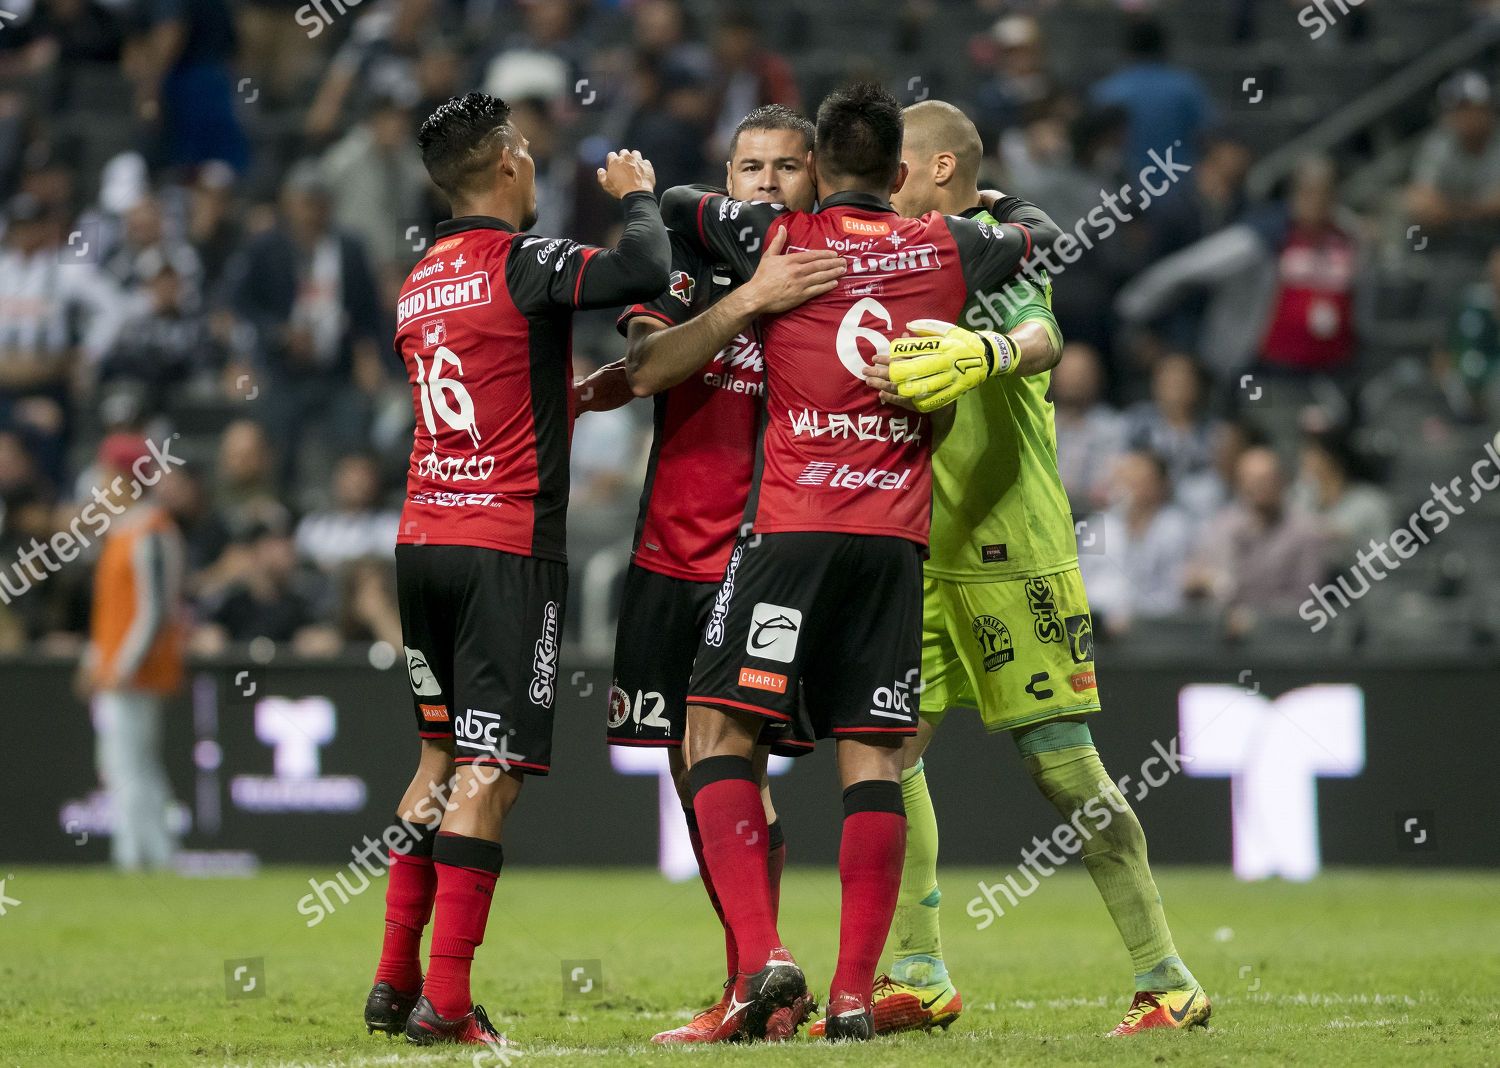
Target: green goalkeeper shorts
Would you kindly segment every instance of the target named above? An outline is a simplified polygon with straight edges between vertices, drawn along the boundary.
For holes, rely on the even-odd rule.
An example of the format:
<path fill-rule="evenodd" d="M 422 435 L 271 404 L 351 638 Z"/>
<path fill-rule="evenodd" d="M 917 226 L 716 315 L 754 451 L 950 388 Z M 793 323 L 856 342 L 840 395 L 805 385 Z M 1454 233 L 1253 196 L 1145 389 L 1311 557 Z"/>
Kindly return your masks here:
<path fill-rule="evenodd" d="M 1080 573 L 1076 567 L 1052 575 L 977 583 L 924 579 L 921 715 L 936 726 L 950 707 L 977 707 L 988 731 L 1008 730 L 1066 715 L 1096 712 L 1100 707 L 1096 685 L 1090 613 Z"/>

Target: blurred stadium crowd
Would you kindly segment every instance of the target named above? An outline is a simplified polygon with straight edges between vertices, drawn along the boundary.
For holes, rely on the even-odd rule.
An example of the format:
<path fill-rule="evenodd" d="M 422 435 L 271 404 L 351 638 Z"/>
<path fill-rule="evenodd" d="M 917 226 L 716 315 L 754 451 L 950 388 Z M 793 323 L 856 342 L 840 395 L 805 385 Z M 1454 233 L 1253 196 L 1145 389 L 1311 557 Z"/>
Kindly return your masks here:
<path fill-rule="evenodd" d="M 721 179 L 728 131 L 752 106 L 773 101 L 811 109 L 826 90 L 854 76 L 880 79 L 908 99 L 947 98 L 971 110 L 991 152 L 987 185 L 1025 194 L 1095 243 L 1055 277 L 1056 312 L 1070 343 L 1053 380 L 1060 452 L 1100 637 L 1161 648 L 1214 635 L 1309 645 L 1297 605 L 1450 480 L 1484 458 L 1500 407 L 1500 146 L 1496 93 L 1496 4 L 1446 0 L 1361 5 L 1239 1 L 769 0 L 755 6 L 706 0 L 0 0 L 0 569 L 68 523 L 88 499 L 98 441 L 112 429 L 135 429 L 189 460 L 159 487 L 186 540 L 194 650 L 208 654 L 263 636 L 309 656 L 400 637 L 390 570 L 412 420 L 410 395 L 390 346 L 396 291 L 445 211 L 420 166 L 414 127 L 439 101 L 477 85 L 512 102 L 537 161 L 542 231 L 607 244 L 617 213 L 592 176 L 607 149 L 636 147 L 654 162 L 660 185 Z M 1490 494 L 1319 636 L 1349 648 L 1469 650 L 1500 632 L 1500 495 Z M 605 650 L 650 435 L 649 404 L 579 419 L 573 460 L 571 636 Z M 0 650 L 76 651 L 87 632 L 89 569 L 80 562 L 0 605 Z M 1192 170 L 1104 235 L 1097 209 L 1164 156 Z M 575 341 L 579 375 L 623 351 L 609 315 L 580 316 Z"/>

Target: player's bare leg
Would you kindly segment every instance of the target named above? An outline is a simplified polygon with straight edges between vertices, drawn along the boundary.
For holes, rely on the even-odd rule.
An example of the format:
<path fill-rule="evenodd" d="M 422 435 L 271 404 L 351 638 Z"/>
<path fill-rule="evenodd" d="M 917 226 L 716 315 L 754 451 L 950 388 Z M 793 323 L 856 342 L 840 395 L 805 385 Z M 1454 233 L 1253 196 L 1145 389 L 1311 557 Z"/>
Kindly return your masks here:
<path fill-rule="evenodd" d="M 476 947 L 482 943 L 494 890 L 502 866 L 503 854 L 501 842 L 505 820 L 519 795 L 524 778 L 519 771 L 494 764 L 461 764 L 454 774 L 452 795 L 432 852 L 437 881 L 436 903 L 429 969 L 421 996 L 407 1021 L 407 1040 L 422 1045 L 444 1042 L 491 1044 L 500 1039 L 482 1007 L 474 1005 L 469 982 Z"/>
<path fill-rule="evenodd" d="M 876 968 L 890 928 L 899 889 L 906 836 L 906 820 L 901 792 L 902 745 L 899 739 L 878 737 L 839 739 L 837 752 L 845 813 L 839 863 L 842 892 L 839 959 L 832 982 L 823 1036 L 831 1040 L 866 1040 L 874 1036 L 872 997 Z"/>
<path fill-rule="evenodd" d="M 776 927 L 767 869 L 769 828 L 753 761 L 763 721 L 752 714 L 694 705 L 688 708 L 687 748 L 688 776 L 694 809 L 702 835 L 704 856 L 736 942 L 740 963 L 724 1017 L 708 1041 L 728 1041 L 736 1038 L 759 1039 L 768 1037 L 768 1025 L 777 1010 L 795 1006 L 806 996 L 806 978 L 781 943 Z M 780 1026 L 772 1038 L 782 1036 Z"/>
<path fill-rule="evenodd" d="M 423 979 L 420 954 L 423 931 L 431 918 L 437 887 L 432 851 L 453 771 L 453 743 L 451 739 L 422 739 L 418 767 L 398 807 L 396 815 L 402 831 L 397 844 L 389 845 L 389 872 L 385 903 L 385 936 L 374 982 L 363 1015 L 369 1033 L 379 1030 L 391 1037 L 402 1032 L 421 992 Z"/>
<path fill-rule="evenodd" d="M 721 998 L 713 1005 L 695 1014 L 688 1023 L 656 1034 L 651 1040 L 656 1044 L 679 1044 L 705 1042 L 721 1023 L 729 1002 L 734 979 L 738 972 L 738 952 L 732 929 L 726 921 L 722 905 L 714 888 L 703 853 L 702 837 L 692 805 L 692 798 L 687 776 L 686 741 L 683 746 L 669 749 L 669 770 L 681 801 L 699 872 L 709 899 L 725 931 L 726 977 Z M 780 878 L 785 862 L 785 843 L 771 796 L 767 766 L 770 753 L 769 746 L 757 745 L 752 761 L 768 826 L 768 872 L 774 918 L 779 902 Z"/>

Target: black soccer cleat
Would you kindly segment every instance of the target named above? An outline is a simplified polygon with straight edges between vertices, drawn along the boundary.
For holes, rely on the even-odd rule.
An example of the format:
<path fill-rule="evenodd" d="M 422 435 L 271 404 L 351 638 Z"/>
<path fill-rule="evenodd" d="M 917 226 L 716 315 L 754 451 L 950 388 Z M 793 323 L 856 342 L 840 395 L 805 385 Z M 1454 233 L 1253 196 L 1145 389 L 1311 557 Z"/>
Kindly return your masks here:
<path fill-rule="evenodd" d="M 444 1043 L 483 1045 L 508 1045 L 507 1041 L 495 1030 L 482 1006 L 474 1005 L 469 1013 L 455 1019 L 449 1019 L 439 1015 L 427 997 L 421 996 L 406 1021 L 405 1033 L 409 1042 L 423 1046 Z"/>
<path fill-rule="evenodd" d="M 768 1025 L 779 1009 L 791 1009 L 795 1012 L 807 994 L 805 976 L 785 947 L 776 947 L 764 967 L 754 974 L 739 973 L 730 989 L 730 999 L 723 1018 L 707 1042 L 757 1041 L 767 1039 Z M 795 1020 L 789 1020 L 769 1037 L 778 1041 L 795 1032 L 810 1005 L 810 1000 Z"/>
<path fill-rule="evenodd" d="M 420 995 L 420 983 L 417 992 L 407 994 L 398 991 L 387 982 L 382 981 L 376 983 L 368 995 L 364 1013 L 364 1021 L 370 1034 L 381 1031 L 392 1037 L 405 1031 L 407 1021 Z"/>
<path fill-rule="evenodd" d="M 843 993 L 831 997 L 823 1031 L 824 1037 L 830 1041 L 868 1041 L 874 1037 L 874 1020 L 869 1001 L 853 994 Z"/>

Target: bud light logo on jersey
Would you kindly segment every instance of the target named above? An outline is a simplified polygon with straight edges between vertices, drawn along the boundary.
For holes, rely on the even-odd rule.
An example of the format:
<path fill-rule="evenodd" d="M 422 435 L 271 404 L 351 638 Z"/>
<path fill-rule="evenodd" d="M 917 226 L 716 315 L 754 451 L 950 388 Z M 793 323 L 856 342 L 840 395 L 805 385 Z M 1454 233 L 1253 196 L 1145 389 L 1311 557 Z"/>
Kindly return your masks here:
<path fill-rule="evenodd" d="M 441 312 L 486 305 L 492 302 L 488 275 L 481 271 L 460 279 L 448 280 L 439 279 L 415 288 L 400 300 L 398 307 L 398 327 L 416 319 Z"/>
<path fill-rule="evenodd" d="M 533 703 L 543 708 L 551 708 L 555 694 L 555 682 L 558 656 L 557 629 L 559 610 L 557 602 L 548 601 L 544 610 L 543 636 L 535 643 L 533 666 L 535 673 L 529 689 L 529 696 Z"/>
<path fill-rule="evenodd" d="M 940 269 L 941 265 L 936 245 L 923 244 L 892 252 L 867 252 L 846 256 L 849 275 L 887 275 Z"/>

